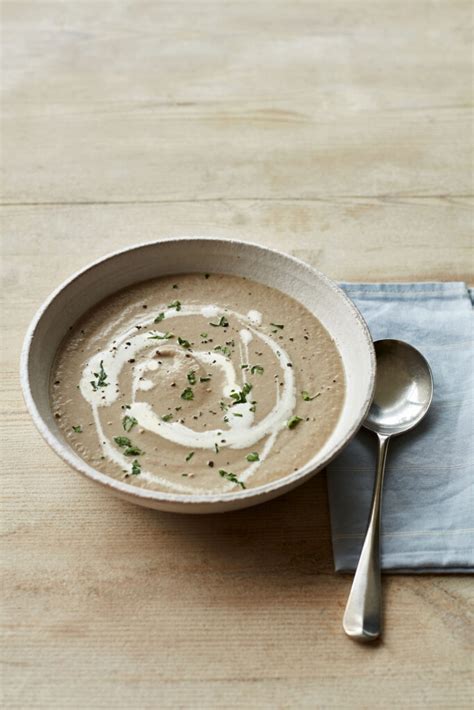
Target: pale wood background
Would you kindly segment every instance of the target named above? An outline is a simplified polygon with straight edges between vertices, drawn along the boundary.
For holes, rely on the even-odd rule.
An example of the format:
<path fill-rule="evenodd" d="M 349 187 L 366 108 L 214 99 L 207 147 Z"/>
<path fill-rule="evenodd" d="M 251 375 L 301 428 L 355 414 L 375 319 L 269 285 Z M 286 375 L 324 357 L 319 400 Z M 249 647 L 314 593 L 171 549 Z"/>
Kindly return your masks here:
<path fill-rule="evenodd" d="M 473 281 L 471 241 L 472 227 L 471 3 L 454 0 L 205 1 L 159 2 L 19 0 L 2 4 L 3 325 L 2 353 L 3 575 L 3 703 L 8 708 L 434 708 L 467 708 L 472 698 L 472 650 L 468 611 L 470 580 L 460 577 L 390 577 L 385 580 L 386 635 L 379 647 L 359 647 L 343 636 L 340 622 L 351 579 L 333 573 L 324 475 L 266 506 L 220 517 L 188 518 L 146 511 L 115 500 L 67 469 L 41 440 L 25 411 L 18 386 L 18 354 L 26 326 L 41 301 L 65 276 L 112 249 L 166 235 L 203 234 L 238 237 L 278 247 L 306 259 L 337 279 L 370 280 L 449 279 Z"/>

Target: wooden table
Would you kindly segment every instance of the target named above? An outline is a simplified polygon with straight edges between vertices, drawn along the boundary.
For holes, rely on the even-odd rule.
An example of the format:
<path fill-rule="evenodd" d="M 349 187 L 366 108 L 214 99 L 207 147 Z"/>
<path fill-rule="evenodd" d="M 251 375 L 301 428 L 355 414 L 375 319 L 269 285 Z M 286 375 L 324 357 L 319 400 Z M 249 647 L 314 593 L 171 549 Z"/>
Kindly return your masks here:
<path fill-rule="evenodd" d="M 115 500 L 67 468 L 43 443 L 26 413 L 18 385 L 18 356 L 25 328 L 42 299 L 70 273 L 111 250 L 166 235 L 203 234 L 237 237 L 280 248 L 311 262 L 338 280 L 473 280 L 470 241 L 472 227 L 470 2 L 458 1 L 375 0 L 122 2 L 19 0 L 3 3 L 3 290 L 2 392 L 3 532 L 3 699 L 6 708 L 132 708 L 463 708 L 472 698 L 468 602 L 471 580 L 453 576 L 392 576 L 385 579 L 386 635 L 379 647 L 355 645 L 342 634 L 341 619 L 351 579 L 333 572 L 324 474 L 266 506 L 224 516 L 192 518 L 147 511 Z"/>

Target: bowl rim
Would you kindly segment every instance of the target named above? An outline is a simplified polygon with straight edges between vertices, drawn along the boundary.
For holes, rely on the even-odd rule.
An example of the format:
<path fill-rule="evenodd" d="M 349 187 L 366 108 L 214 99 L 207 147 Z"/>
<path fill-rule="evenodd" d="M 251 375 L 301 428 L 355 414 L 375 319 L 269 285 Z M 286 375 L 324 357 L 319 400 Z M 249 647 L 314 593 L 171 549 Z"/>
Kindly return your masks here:
<path fill-rule="evenodd" d="M 360 312 L 344 290 L 322 272 L 298 258 L 277 249 L 261 245 L 251 241 L 222 237 L 196 236 L 167 237 L 139 243 L 108 253 L 75 272 L 52 291 L 35 313 L 25 334 L 20 357 L 20 381 L 25 402 L 34 423 L 42 437 L 57 455 L 71 467 L 88 478 L 122 495 L 143 500 L 188 505 L 211 504 L 239 502 L 265 497 L 281 488 L 282 492 L 327 466 L 340 452 L 357 432 L 366 416 L 373 400 L 375 385 L 376 357 L 372 338 L 368 327 Z M 29 364 L 31 349 L 36 330 L 44 314 L 57 297 L 72 283 L 110 259 L 127 253 L 162 244 L 183 243 L 196 241 L 224 243 L 238 247 L 251 247 L 263 253 L 269 253 L 282 257 L 320 279 L 343 300 L 360 327 L 366 342 L 370 356 L 369 385 L 365 400 L 353 424 L 342 440 L 335 444 L 321 460 L 315 465 L 308 462 L 291 473 L 256 487 L 227 493 L 191 494 L 171 493 L 134 486 L 103 473 L 88 464 L 56 436 L 41 415 L 37 407 L 31 388 L 29 373 Z"/>

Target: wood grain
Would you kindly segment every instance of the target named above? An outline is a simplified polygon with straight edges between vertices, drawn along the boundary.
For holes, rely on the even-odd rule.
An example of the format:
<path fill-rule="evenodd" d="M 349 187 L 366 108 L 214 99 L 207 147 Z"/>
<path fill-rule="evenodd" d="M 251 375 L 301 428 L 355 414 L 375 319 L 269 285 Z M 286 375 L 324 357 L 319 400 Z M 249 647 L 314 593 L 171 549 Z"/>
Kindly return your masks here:
<path fill-rule="evenodd" d="M 40 439 L 25 410 L 18 387 L 18 356 L 26 325 L 45 296 L 73 271 L 111 250 L 168 235 L 207 234 L 247 239 L 288 251 L 314 264 L 338 280 L 472 280 L 472 171 L 471 4 L 465 1 L 347 0 L 290 3 L 285 1 L 71 2 L 19 0 L 2 4 L 2 323 L 1 360 L 3 496 L 2 536 L 3 600 L 2 697 L 5 708 L 326 708 L 468 708 L 472 701 L 471 583 L 466 577 L 386 577 L 386 635 L 378 647 L 359 647 L 344 637 L 340 622 L 351 579 L 333 572 L 324 474 L 266 506 L 223 516 L 192 519 L 140 509 L 110 498 L 64 466 Z"/>

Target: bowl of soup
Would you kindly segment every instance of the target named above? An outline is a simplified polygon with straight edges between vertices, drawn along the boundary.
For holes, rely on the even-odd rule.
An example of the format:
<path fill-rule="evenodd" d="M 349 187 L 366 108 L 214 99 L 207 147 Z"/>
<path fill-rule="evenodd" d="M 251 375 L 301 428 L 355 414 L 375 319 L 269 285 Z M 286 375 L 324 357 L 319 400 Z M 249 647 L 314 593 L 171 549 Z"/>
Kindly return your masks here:
<path fill-rule="evenodd" d="M 21 360 L 21 380 L 26 404 L 40 433 L 57 454 L 75 470 L 124 499 L 150 508 L 187 513 L 223 512 L 264 502 L 300 485 L 334 458 L 358 430 L 371 404 L 375 377 L 375 358 L 371 337 L 360 313 L 342 290 L 325 275 L 291 256 L 248 242 L 200 237 L 182 237 L 138 245 L 110 255 L 88 266 L 57 288 L 36 314 L 26 335 Z"/>

